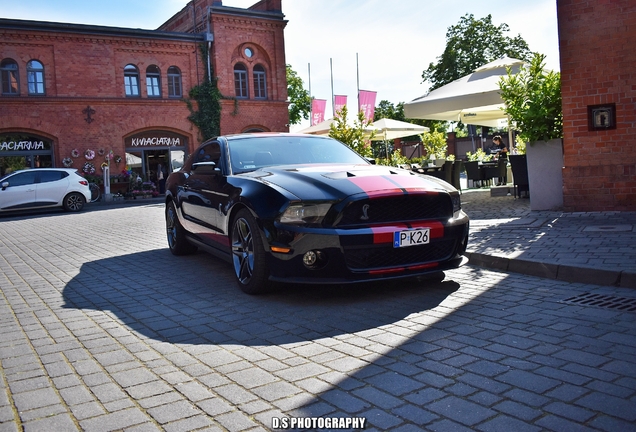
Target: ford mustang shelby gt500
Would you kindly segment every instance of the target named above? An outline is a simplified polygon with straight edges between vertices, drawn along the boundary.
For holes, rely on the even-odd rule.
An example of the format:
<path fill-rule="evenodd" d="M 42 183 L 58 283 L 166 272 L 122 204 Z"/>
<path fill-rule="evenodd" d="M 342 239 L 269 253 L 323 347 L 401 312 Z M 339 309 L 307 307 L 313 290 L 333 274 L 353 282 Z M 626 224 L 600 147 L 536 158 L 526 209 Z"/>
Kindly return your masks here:
<path fill-rule="evenodd" d="M 442 180 L 393 167 L 374 165 L 337 140 L 326 137 L 298 134 L 265 133 L 222 136 L 204 142 L 187 160 L 181 169 L 170 174 L 166 184 L 166 222 L 168 245 L 174 255 L 194 253 L 199 247 L 232 262 L 238 284 L 245 293 L 254 294 L 267 290 L 273 282 L 340 284 L 418 276 L 458 267 L 468 261 L 463 255 L 467 246 L 469 219 L 462 210 L 458 191 Z"/>

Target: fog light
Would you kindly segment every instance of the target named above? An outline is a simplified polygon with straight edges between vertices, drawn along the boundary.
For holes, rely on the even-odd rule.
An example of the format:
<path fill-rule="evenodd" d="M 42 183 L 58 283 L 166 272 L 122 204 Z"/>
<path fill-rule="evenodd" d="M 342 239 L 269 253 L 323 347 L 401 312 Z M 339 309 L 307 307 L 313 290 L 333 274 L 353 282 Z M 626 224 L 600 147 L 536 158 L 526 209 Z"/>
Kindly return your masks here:
<path fill-rule="evenodd" d="M 317 261 L 318 257 L 316 252 L 312 251 L 307 251 L 303 256 L 303 263 L 307 266 L 313 266 Z"/>

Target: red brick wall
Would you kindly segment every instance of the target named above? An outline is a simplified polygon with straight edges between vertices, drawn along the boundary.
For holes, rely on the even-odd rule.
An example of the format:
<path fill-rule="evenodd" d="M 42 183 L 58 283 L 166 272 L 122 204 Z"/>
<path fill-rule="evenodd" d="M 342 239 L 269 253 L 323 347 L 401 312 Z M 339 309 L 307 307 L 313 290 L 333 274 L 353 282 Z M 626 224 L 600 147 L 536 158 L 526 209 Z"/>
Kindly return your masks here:
<path fill-rule="evenodd" d="M 564 208 L 573 211 L 624 210 L 636 211 L 636 49 L 636 3 L 632 0 L 597 1 L 591 0 L 557 0 L 559 32 L 564 124 L 564 167 L 563 176 Z M 611 130 L 593 131 L 588 130 L 588 105 L 616 104 L 616 128 Z"/>
<path fill-rule="evenodd" d="M 230 103 L 226 100 L 222 103 L 221 134 L 237 133 L 252 129 L 284 132 L 288 131 L 289 113 L 288 115 L 284 39 L 284 30 L 286 23 L 282 17 L 280 0 L 264 0 L 255 4 L 247 10 L 238 11 L 222 6 L 219 1 L 207 0 L 193 0 L 180 12 L 160 27 L 160 30 L 186 32 L 193 32 L 194 22 L 198 31 L 209 31 L 213 34 L 211 66 L 213 76 L 217 79 L 219 89 L 224 97 L 234 98 L 234 65 L 240 61 L 248 68 L 249 98 Z M 262 65 L 266 71 L 267 89 L 267 97 L 266 101 L 254 99 L 253 76 L 253 69 L 256 64 Z M 243 55 L 245 47 L 250 47 L 255 54 L 249 59 Z M 208 6 L 210 11 L 209 27 L 207 20 Z"/>
<path fill-rule="evenodd" d="M 43 136 L 53 140 L 55 165 L 60 167 L 62 158 L 69 157 L 72 149 L 77 148 L 82 154 L 85 149 L 97 150 L 101 148 L 124 155 L 124 137 L 139 131 L 150 129 L 170 130 L 188 137 L 191 151 L 198 142 L 198 131 L 187 119 L 190 111 L 182 100 L 168 99 L 167 70 L 170 66 L 177 66 L 181 71 L 184 92 L 196 83 L 201 72 L 196 70 L 195 43 L 129 37 L 93 36 L 76 33 L 58 33 L 54 31 L 21 31 L 0 29 L 0 58 L 12 58 L 19 63 L 20 96 L 14 97 L 0 96 L 0 133 L 21 132 Z M 38 59 L 45 67 L 45 96 L 28 96 L 26 64 L 31 59 Z M 140 98 L 125 98 L 123 68 L 131 62 L 140 69 Z M 148 99 L 144 80 L 146 67 L 153 64 L 161 69 L 162 99 Z M 95 111 L 90 123 L 85 120 L 86 116 L 82 111 L 89 106 Z M 96 166 L 104 160 L 95 159 Z M 74 166 L 80 167 L 81 158 Z"/>

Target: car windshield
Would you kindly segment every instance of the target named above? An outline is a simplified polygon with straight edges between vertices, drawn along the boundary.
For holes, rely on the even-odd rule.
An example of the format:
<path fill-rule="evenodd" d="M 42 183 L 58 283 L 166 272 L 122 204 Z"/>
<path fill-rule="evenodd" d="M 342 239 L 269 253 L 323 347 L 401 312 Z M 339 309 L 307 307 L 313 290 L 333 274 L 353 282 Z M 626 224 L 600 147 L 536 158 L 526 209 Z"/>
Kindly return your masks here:
<path fill-rule="evenodd" d="M 276 165 L 319 164 L 364 164 L 369 163 L 348 147 L 336 140 L 330 138 L 311 136 L 277 135 L 275 136 L 260 136 L 229 139 L 228 144 L 231 165 L 233 173 L 239 173 L 251 171 L 261 167 Z"/>

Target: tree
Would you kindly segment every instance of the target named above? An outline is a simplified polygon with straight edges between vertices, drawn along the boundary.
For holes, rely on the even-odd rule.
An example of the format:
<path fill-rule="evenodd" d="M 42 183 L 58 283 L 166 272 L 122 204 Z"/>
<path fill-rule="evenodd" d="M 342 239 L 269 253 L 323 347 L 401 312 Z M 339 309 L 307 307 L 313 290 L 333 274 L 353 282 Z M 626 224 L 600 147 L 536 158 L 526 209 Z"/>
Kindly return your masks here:
<path fill-rule="evenodd" d="M 509 31 L 509 26 L 504 23 L 497 26 L 492 23 L 492 18 L 490 14 L 476 21 L 472 13 L 462 17 L 457 25 L 449 27 L 446 36 L 446 47 L 442 55 L 438 59 L 437 63 L 430 63 L 427 69 L 422 74 L 423 82 L 431 83 L 429 92 L 471 73 L 477 68 L 485 64 L 505 56 L 529 61 L 533 54 L 524 39 L 519 35 L 513 38 L 503 35 Z"/>
<path fill-rule="evenodd" d="M 507 76 L 501 78 L 499 83 L 502 98 L 505 103 L 505 111 L 510 117 L 518 130 L 522 139 L 526 142 L 548 141 L 557 138 L 563 138 L 563 126 L 560 73 L 544 70 L 544 63 L 545 55 L 536 54 L 528 66 L 521 69 L 518 74 L 512 74 L 509 69 Z"/>
<path fill-rule="evenodd" d="M 302 80 L 289 64 L 286 67 L 287 89 L 289 105 L 289 120 L 290 124 L 299 124 L 303 119 L 307 120 L 311 111 L 311 98 L 308 91 L 304 89 Z"/>
<path fill-rule="evenodd" d="M 330 126 L 329 136 L 342 142 L 347 145 L 363 157 L 369 157 L 373 154 L 368 141 L 372 139 L 374 135 L 373 131 L 371 134 L 365 133 L 365 129 L 371 124 L 366 120 L 363 111 L 359 112 L 353 126 L 350 126 L 347 122 L 347 118 L 348 112 L 346 104 L 336 115 L 333 122 Z"/>

